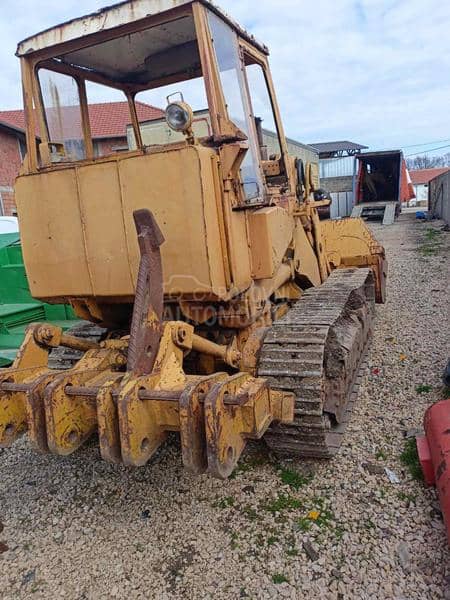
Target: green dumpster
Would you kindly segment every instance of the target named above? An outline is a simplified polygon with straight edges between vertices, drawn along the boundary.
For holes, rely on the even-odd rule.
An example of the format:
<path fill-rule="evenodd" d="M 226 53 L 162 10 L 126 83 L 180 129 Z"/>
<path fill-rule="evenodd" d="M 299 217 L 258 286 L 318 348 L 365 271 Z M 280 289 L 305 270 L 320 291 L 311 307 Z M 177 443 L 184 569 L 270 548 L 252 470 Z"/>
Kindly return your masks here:
<path fill-rule="evenodd" d="M 23 261 L 19 233 L 10 233 L 8 234 L 0 234 L 0 367 L 5 367 L 11 364 L 24 338 L 25 332 L 30 323 L 41 322 L 50 322 L 61 327 L 66 330 L 74 325 L 77 319 L 70 306 L 46 304 L 32 298 L 29 288 Z"/>

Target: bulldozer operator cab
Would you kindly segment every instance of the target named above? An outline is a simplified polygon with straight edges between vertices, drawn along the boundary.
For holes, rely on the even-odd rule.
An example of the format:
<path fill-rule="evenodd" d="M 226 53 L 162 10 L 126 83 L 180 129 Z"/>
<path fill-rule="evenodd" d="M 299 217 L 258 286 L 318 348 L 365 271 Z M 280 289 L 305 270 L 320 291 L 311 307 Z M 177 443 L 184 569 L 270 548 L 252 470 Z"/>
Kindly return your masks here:
<path fill-rule="evenodd" d="M 275 123 L 266 76 L 265 48 L 245 44 L 231 25 L 215 12 L 190 3 L 176 2 L 182 7 L 152 25 L 151 18 L 145 29 L 140 22 L 135 31 L 124 34 L 119 31 L 109 40 L 85 47 L 52 55 L 36 64 L 37 84 L 42 114 L 42 164 L 88 160 L 109 153 L 95 148 L 92 138 L 92 118 L 86 105 L 97 96 L 113 97 L 129 103 L 129 122 L 133 128 L 129 146 L 142 152 L 157 151 L 160 146 L 185 140 L 193 142 L 194 134 L 202 144 L 210 145 L 239 140 L 248 148 L 240 167 L 242 191 L 239 199 L 240 203 L 260 204 L 265 202 L 264 176 L 261 170 L 261 158 L 266 156 L 260 125 L 268 112 L 272 129 Z M 167 140 L 156 130 L 145 130 L 140 122 L 139 111 L 143 104 L 166 108 Z M 253 101 L 262 108 L 263 114 L 254 114 Z M 207 56 L 208 48 L 211 52 L 210 60 L 202 61 L 201 56 Z M 196 119 L 192 112 L 202 112 L 202 118 Z M 276 151 L 280 155 L 280 145 L 275 141 Z M 250 90 L 255 93 L 254 100 L 250 96 Z"/>
<path fill-rule="evenodd" d="M 272 277 L 279 264 L 256 266 L 249 250 L 246 210 L 278 205 L 277 218 L 282 227 L 289 227 L 286 208 L 296 202 L 296 185 L 288 175 L 287 149 L 267 61 L 268 50 L 207 1 L 137 0 L 125 2 L 43 32 L 19 44 L 17 55 L 21 57 L 29 152 L 17 185 L 17 199 L 21 216 L 25 255 L 33 295 L 52 301 L 73 300 L 81 317 L 103 319 L 101 306 L 132 303 L 138 260 L 132 212 L 143 207 L 153 211 L 166 239 L 163 251 L 166 297 L 201 295 L 224 300 L 249 287 L 254 277 Z M 107 145 L 95 137 L 98 101 L 114 99 L 127 114 L 127 146 Z"/>

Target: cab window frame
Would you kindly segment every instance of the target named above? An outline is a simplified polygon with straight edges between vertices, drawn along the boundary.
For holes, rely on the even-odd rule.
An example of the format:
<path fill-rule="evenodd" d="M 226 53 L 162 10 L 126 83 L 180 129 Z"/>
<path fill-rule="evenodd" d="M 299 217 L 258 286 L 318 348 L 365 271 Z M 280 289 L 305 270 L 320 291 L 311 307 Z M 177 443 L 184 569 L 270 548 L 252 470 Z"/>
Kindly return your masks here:
<path fill-rule="evenodd" d="M 57 74 L 69 77 L 75 82 L 78 95 L 81 121 L 82 139 L 84 144 L 85 158 L 74 161 L 68 160 L 57 163 L 47 160 L 43 160 L 42 151 L 40 164 L 38 168 L 44 168 L 58 164 L 65 165 L 73 163 L 83 162 L 90 159 L 91 155 L 91 146 L 92 138 L 86 135 L 86 128 L 90 125 L 86 123 L 83 88 L 85 91 L 83 78 L 75 74 L 64 69 L 52 68 L 55 66 L 47 61 L 41 61 L 36 64 L 33 70 L 34 77 L 33 82 L 34 99 L 37 115 L 37 125 L 41 142 L 40 147 L 46 145 L 48 148 L 50 144 L 55 143 L 51 138 L 47 112 L 42 89 L 42 84 L 38 73 L 42 70 L 50 71 Z"/>
<path fill-rule="evenodd" d="M 270 111 L 271 109 L 276 131 L 272 132 L 276 134 L 280 150 L 280 165 L 282 174 L 286 175 L 286 156 L 288 153 L 283 130 L 278 110 L 278 106 L 275 99 L 273 87 L 270 79 L 268 75 L 268 70 L 267 61 L 257 54 L 252 47 L 246 43 L 242 43 L 241 47 L 246 84 L 248 89 L 248 94 L 250 102 L 252 118 L 255 119 L 256 117 L 253 105 L 254 104 L 251 90 L 247 75 L 247 66 L 256 65 L 261 68 L 262 73 L 266 87 L 267 95 L 270 101 Z M 261 162 L 263 162 L 260 145 L 258 145 L 259 154 Z"/>
<path fill-rule="evenodd" d="M 149 30 L 161 23 L 159 16 L 151 16 L 144 21 L 125 27 L 111 35 L 96 35 L 94 39 L 89 41 L 81 38 L 72 42 L 64 44 L 58 52 L 53 48 L 46 48 L 35 55 L 22 59 L 24 77 L 31 99 L 31 104 L 26 108 L 28 116 L 34 109 L 34 114 L 30 120 L 34 125 L 33 129 L 40 130 L 41 143 L 48 145 L 51 141 L 38 73 L 43 68 L 72 77 L 76 81 L 80 102 L 82 126 L 86 153 L 86 157 L 79 161 L 55 163 L 36 160 L 36 156 L 31 156 L 31 164 L 38 169 L 104 160 L 114 158 L 117 153 L 102 157 L 95 158 L 89 117 L 86 88 L 86 81 L 100 84 L 123 92 L 129 104 L 130 118 L 136 141 L 136 149 L 120 152 L 121 156 L 145 153 L 136 109 L 135 98 L 138 93 L 201 76 L 204 80 L 205 90 L 211 116 L 212 138 L 213 143 L 230 135 L 230 125 L 223 97 L 223 93 L 213 48 L 205 33 L 208 29 L 207 20 L 207 8 L 197 1 L 187 8 L 174 9 L 170 17 L 164 22 L 168 23 L 183 16 L 192 15 L 194 23 L 200 58 L 200 66 L 196 73 L 186 73 L 185 77 L 170 75 L 147 84 L 121 83 L 94 71 L 86 72 L 81 68 L 61 61 L 57 58 L 75 51 L 94 47 L 126 35 Z M 267 77 L 265 56 L 236 32 L 242 71 L 253 118 L 253 108 L 245 68 L 244 53 L 260 65 L 263 71 L 280 142 L 284 164 L 285 147 L 277 113 L 274 106 L 273 90 Z M 261 204 L 267 203 L 267 188 L 261 192 Z M 27 134 L 30 140 L 34 139 L 36 132 L 30 127 Z M 261 169 L 261 154 L 259 149 L 258 154 Z"/>

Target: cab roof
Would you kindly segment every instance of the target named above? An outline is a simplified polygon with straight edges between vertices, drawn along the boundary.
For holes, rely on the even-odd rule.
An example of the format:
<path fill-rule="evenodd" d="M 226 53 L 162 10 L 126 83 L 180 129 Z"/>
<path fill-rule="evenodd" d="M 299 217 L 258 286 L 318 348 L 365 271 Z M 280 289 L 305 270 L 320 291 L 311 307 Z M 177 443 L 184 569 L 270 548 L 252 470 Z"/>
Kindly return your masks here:
<path fill-rule="evenodd" d="M 157 15 L 173 9 L 192 4 L 196 0 L 126 0 L 106 7 L 88 15 L 70 20 L 61 24 L 43 31 L 20 42 L 17 48 L 16 55 L 20 57 L 26 55 L 35 53 L 45 49 L 109 30 L 113 30 L 121 26 L 139 21 L 145 18 Z M 217 6 L 208 0 L 197 0 L 197 1 L 206 6 L 226 22 L 242 37 L 265 54 L 269 53 L 267 47 L 258 41 Z"/>

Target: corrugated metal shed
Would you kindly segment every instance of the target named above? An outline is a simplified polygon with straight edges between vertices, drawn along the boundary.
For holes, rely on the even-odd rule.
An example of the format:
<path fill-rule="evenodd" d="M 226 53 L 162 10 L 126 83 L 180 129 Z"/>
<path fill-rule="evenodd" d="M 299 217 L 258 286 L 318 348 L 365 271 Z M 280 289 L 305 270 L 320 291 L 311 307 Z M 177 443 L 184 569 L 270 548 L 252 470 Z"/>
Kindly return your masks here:
<path fill-rule="evenodd" d="M 430 181 L 429 186 L 429 210 L 432 215 L 445 221 L 449 226 L 450 222 L 450 170 Z"/>
<path fill-rule="evenodd" d="M 321 178 L 353 176 L 355 171 L 355 157 L 351 156 L 347 157 L 324 159 L 320 160 L 319 169 Z"/>
<path fill-rule="evenodd" d="M 353 209 L 354 203 L 354 196 L 353 192 L 347 191 L 341 192 L 331 193 L 332 203 L 330 209 L 330 219 L 337 219 L 347 217 L 351 215 Z"/>
<path fill-rule="evenodd" d="M 348 141 L 332 141 L 334 142 L 314 143 L 308 144 L 318 151 L 320 155 L 332 155 L 338 153 L 343 153 L 345 152 L 353 154 L 367 148 L 367 146 Z"/>

